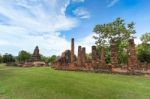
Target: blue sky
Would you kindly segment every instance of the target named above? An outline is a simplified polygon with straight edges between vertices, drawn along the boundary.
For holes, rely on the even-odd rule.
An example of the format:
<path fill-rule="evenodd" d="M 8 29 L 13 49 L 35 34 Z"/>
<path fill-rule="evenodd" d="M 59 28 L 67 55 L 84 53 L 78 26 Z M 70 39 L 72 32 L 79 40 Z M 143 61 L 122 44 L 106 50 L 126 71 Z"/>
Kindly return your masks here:
<path fill-rule="evenodd" d="M 66 49 L 70 49 L 70 39 L 74 36 L 76 43 L 76 52 L 77 50 L 77 46 L 80 45 L 87 47 L 87 52 L 90 52 L 90 47 L 96 42 L 92 39 L 93 33 L 93 29 L 96 24 L 101 24 L 105 23 L 110 22 L 119 17 L 124 18 L 127 23 L 132 21 L 136 23 L 135 27 L 136 29 L 136 43 L 140 43 L 139 39 L 140 35 L 146 32 L 150 32 L 150 0 L 0 0 L 0 54 L 8 53 L 12 53 L 13 55 L 17 55 L 20 50 L 26 50 L 32 52 L 35 46 L 38 45 L 42 54 L 49 56 L 54 54 L 58 55 Z"/>

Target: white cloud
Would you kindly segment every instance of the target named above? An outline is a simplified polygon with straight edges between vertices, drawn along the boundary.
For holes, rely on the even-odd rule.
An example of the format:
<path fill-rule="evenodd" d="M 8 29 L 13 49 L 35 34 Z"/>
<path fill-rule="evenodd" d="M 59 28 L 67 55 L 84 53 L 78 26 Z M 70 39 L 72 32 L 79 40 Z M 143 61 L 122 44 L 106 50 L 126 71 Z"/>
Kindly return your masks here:
<path fill-rule="evenodd" d="M 8 45 L 9 43 L 8 42 L 4 40 L 0 40 L 0 45 Z"/>
<path fill-rule="evenodd" d="M 81 19 L 86 19 L 90 18 L 90 14 L 87 9 L 80 7 L 82 8 L 78 8 L 73 11 L 74 14 L 78 17 L 83 18 Z"/>
<path fill-rule="evenodd" d="M 77 26 L 78 22 L 78 20 L 74 18 L 67 17 L 65 14 L 66 7 L 68 6 L 70 1 L 68 0 L 18 0 L 4 1 L 1 0 L 0 3 L 0 44 L 1 50 L 0 48 L 0 53 L 7 53 L 5 52 L 11 53 L 15 55 L 17 55 L 19 50 L 26 50 L 32 53 L 35 46 L 38 45 L 41 53 L 47 56 L 54 54 L 59 55 L 61 54 L 61 52 L 67 49 L 70 49 L 70 41 L 66 40 L 66 38 L 62 36 L 60 36 L 62 31 L 68 30 L 73 28 Z M 93 38 L 92 40 L 92 34 L 91 34 L 86 37 L 76 41 L 76 51 L 79 45 L 86 47 L 87 53 L 91 52 L 91 47 L 95 42 Z M 89 12 L 84 8 L 80 8 L 75 10 L 75 12 L 78 17 L 83 18 L 89 18 L 90 16 Z M 85 0 L 81 0 L 79 1 L 83 1 Z"/>
<path fill-rule="evenodd" d="M 41 48 L 41 53 L 48 56 L 52 54 L 58 54 L 63 50 L 70 47 L 69 42 L 65 38 L 60 36 L 60 31 L 70 30 L 71 29 L 76 26 L 77 26 L 78 22 L 75 18 L 71 18 L 66 16 L 65 13 L 66 8 L 69 4 L 69 0 L 12 0 L 8 1 L 4 0 L 0 0 L 0 19 L 3 15 L 3 19 L 2 21 L 0 20 L 0 39 L 3 39 L 8 42 L 0 41 L 0 45 L 1 49 L 0 48 L 0 53 L 3 53 L 11 51 L 11 53 L 16 54 L 18 53 L 18 51 L 23 49 L 32 52 L 35 46 L 39 44 L 39 48 Z M 11 46 L 11 49 L 7 49 L 10 48 L 10 47 Z"/>
<path fill-rule="evenodd" d="M 108 5 L 106 6 L 108 7 L 112 7 L 113 6 L 118 2 L 120 1 L 118 0 L 110 0 Z"/>

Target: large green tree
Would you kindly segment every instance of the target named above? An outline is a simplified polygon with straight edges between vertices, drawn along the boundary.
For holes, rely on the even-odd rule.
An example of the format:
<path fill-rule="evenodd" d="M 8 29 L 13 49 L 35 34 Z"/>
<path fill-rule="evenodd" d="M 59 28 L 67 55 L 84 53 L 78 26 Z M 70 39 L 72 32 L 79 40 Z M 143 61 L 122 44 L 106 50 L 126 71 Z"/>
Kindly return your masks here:
<path fill-rule="evenodd" d="M 20 51 L 17 58 L 19 62 L 20 61 L 21 62 L 22 61 L 26 61 L 30 59 L 31 58 L 31 54 L 28 52 L 23 50 L 21 51 Z"/>
<path fill-rule="evenodd" d="M 112 22 L 105 24 L 100 24 L 96 25 L 93 31 L 97 34 L 96 35 L 92 37 L 97 41 L 95 42 L 98 47 L 105 47 L 106 49 L 106 45 L 109 50 L 111 48 L 109 48 L 112 41 L 114 41 L 116 43 L 118 51 L 118 62 L 121 63 L 126 63 L 127 61 L 127 51 L 126 49 L 128 45 L 128 39 L 133 37 L 133 33 L 134 34 L 136 33 L 134 28 L 134 24 L 133 22 L 126 24 L 124 20 L 120 18 L 118 18 Z M 107 50 L 106 54 L 106 58 L 109 64 L 110 51 Z"/>
<path fill-rule="evenodd" d="M 133 22 L 126 24 L 124 20 L 120 18 L 118 18 L 112 22 L 105 24 L 99 24 L 95 26 L 94 31 L 97 34 L 94 37 L 95 40 L 96 38 L 96 44 L 99 46 L 104 46 L 111 43 L 112 39 L 113 40 L 119 43 L 124 40 L 128 40 L 134 33 L 135 35 L 134 24 Z"/>

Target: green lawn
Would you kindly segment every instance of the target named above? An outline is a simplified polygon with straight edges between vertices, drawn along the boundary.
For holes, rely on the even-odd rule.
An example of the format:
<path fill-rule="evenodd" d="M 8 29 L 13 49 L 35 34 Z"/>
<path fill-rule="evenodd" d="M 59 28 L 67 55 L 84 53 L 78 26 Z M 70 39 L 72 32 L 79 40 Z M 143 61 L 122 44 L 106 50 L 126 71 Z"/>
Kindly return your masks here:
<path fill-rule="evenodd" d="M 49 67 L 26 68 L 12 67 L 7 67 L 3 65 L 0 65 L 0 99 L 150 99 L 150 78 L 140 77 L 136 76 L 118 75 L 106 74 L 96 73 L 74 72 L 64 71 L 60 71 L 54 70 Z"/>

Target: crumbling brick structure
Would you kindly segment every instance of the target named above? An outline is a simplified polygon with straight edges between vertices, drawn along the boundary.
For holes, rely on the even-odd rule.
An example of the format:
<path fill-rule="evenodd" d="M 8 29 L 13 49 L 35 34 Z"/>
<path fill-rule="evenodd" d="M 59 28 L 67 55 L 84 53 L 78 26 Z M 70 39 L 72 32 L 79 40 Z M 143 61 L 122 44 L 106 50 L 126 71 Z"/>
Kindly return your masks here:
<path fill-rule="evenodd" d="M 82 51 L 81 46 L 78 46 L 78 54 L 77 63 L 78 67 L 81 67 L 82 63 Z"/>
<path fill-rule="evenodd" d="M 132 71 L 136 69 L 138 65 L 137 60 L 137 58 L 135 46 L 134 39 L 129 39 L 128 43 L 129 41 L 128 52 L 128 69 Z"/>
<path fill-rule="evenodd" d="M 32 55 L 30 59 L 24 62 L 18 63 L 17 64 L 18 66 L 27 67 L 33 67 L 34 66 L 35 67 L 46 66 L 46 63 L 45 62 L 41 60 L 41 56 L 40 53 L 39 48 L 40 47 L 36 46 Z"/>
<path fill-rule="evenodd" d="M 114 40 L 112 40 L 111 45 L 111 62 L 112 68 L 114 68 L 118 66 L 117 55 L 117 48 L 116 44 Z"/>
<path fill-rule="evenodd" d="M 53 64 L 53 68 L 57 69 L 66 70 L 75 70 L 75 71 L 79 70 L 88 71 L 105 72 L 117 73 L 128 74 L 131 70 L 133 73 L 136 68 L 137 70 L 137 58 L 135 48 L 134 40 L 132 39 L 129 40 L 128 55 L 128 61 L 127 68 L 124 68 L 118 67 L 117 52 L 117 47 L 115 42 L 113 41 L 112 40 L 111 47 L 111 57 L 110 55 L 111 60 L 111 64 L 106 64 L 105 57 L 106 59 L 105 53 L 105 49 L 103 46 L 101 49 L 101 53 L 99 56 L 96 46 L 92 46 L 92 59 L 87 59 L 86 54 L 86 48 L 84 47 L 78 46 L 78 57 L 75 56 L 74 51 L 74 40 L 72 37 L 71 42 L 71 50 L 67 50 L 64 52 L 62 54 Z M 143 73 L 142 71 L 139 72 Z"/>
<path fill-rule="evenodd" d="M 101 58 L 100 63 L 103 67 L 104 66 L 106 65 L 105 56 L 105 48 L 103 46 L 101 49 Z"/>
<path fill-rule="evenodd" d="M 71 41 L 71 66 L 74 66 L 74 59 L 75 61 L 74 56 L 74 38 L 72 38 Z"/>
<path fill-rule="evenodd" d="M 85 47 L 83 47 L 81 53 L 82 57 L 81 61 L 82 59 L 82 66 L 85 66 L 86 60 L 86 51 Z"/>
<path fill-rule="evenodd" d="M 38 46 L 36 46 L 34 50 L 33 54 L 31 58 L 31 61 L 40 61 L 41 60 L 41 56 L 40 55 Z"/>

